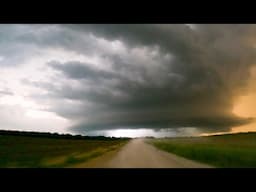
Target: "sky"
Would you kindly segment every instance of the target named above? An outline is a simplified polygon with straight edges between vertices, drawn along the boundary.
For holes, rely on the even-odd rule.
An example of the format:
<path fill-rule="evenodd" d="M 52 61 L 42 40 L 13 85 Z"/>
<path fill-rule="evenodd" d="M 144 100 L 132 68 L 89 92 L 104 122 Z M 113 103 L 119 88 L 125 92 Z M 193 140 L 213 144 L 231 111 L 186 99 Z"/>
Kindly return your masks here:
<path fill-rule="evenodd" d="M 168 136 L 186 136 L 224 132 L 240 132 L 244 130 L 254 131 L 254 126 L 256 90 L 255 86 L 256 74 L 256 25 L 241 24 L 97 24 L 0 24 L 0 129 L 81 134 L 87 135 L 128 136 L 134 137 L 145 136 L 163 137 Z"/>

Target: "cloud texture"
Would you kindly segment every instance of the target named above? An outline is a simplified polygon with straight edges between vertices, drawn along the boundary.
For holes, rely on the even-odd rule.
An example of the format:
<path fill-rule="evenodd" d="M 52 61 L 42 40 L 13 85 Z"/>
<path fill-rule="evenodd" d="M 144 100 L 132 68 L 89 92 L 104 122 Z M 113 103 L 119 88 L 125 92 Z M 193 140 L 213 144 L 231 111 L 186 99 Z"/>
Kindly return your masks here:
<path fill-rule="evenodd" d="M 68 129 L 78 131 L 127 128 L 132 129 L 155 129 L 155 130 L 185 127 L 194 127 L 203 132 L 210 132 L 228 130 L 233 126 L 248 123 L 251 119 L 237 117 L 232 112 L 237 97 L 246 93 L 251 69 L 256 63 L 255 44 L 256 25 L 212 25 L 193 25 L 175 24 L 171 25 L 155 24 L 87 24 L 83 25 L 1 25 L 0 30 L 1 35 L 0 42 L 1 58 L 0 67 L 6 71 L 1 80 L 9 81 L 9 86 L 0 88 L 0 95 L 8 95 L 12 98 L 26 89 L 26 98 L 38 105 L 37 109 L 49 112 L 70 122 Z M 15 94 L 13 84 L 17 83 L 19 87 L 20 92 Z M 9 71 L 14 74 L 15 78 L 7 77 Z"/>

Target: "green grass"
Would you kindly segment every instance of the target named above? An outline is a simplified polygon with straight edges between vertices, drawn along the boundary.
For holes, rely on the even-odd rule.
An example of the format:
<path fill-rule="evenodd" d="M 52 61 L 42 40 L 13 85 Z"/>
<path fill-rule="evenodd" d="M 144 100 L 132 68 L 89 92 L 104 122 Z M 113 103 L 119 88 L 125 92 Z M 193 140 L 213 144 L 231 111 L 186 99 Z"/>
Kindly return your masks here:
<path fill-rule="evenodd" d="M 158 148 L 168 152 L 173 153 L 186 158 L 218 167 L 230 168 L 235 167 L 256 167 L 256 133 L 242 133 L 238 134 L 234 134 L 214 136 L 202 137 L 179 138 L 167 139 L 153 139 L 149 142 Z"/>
<path fill-rule="evenodd" d="M 0 167 L 31 167 L 35 168 L 40 167 L 64 167 L 71 166 L 74 164 L 87 161 L 102 154 L 120 147 L 126 143 L 127 139 L 100 140 L 93 139 L 93 140 L 74 139 L 51 138 L 24 136 L 0 135 Z"/>

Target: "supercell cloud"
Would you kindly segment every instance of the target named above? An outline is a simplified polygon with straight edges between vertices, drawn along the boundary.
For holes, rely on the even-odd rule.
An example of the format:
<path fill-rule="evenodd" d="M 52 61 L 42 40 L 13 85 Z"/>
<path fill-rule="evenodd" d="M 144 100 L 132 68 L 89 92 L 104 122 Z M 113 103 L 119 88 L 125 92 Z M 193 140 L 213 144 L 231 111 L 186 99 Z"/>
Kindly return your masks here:
<path fill-rule="evenodd" d="M 9 25 L 0 25 L 0 117 L 2 129 L 13 129 L 60 132 L 76 132 L 83 133 L 102 130 L 127 129 L 175 130 L 175 134 L 187 129 L 196 128 L 198 133 L 227 131 L 233 126 L 249 123 L 251 118 L 241 118 L 232 113 L 236 98 L 245 93 L 250 76 L 250 71 L 256 63 L 255 45 L 256 41 L 256 25 L 195 25 L 175 24 L 171 25 L 155 24 L 122 24 L 50 25 Z"/>

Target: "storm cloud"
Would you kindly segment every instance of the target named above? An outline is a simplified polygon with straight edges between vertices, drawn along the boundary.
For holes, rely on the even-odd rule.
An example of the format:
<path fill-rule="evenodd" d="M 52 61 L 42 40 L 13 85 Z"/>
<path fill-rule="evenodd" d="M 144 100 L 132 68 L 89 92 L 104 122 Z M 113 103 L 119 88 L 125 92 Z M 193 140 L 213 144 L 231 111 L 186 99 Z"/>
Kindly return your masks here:
<path fill-rule="evenodd" d="M 188 127 L 195 127 L 202 132 L 209 132 L 228 131 L 231 127 L 251 122 L 254 118 L 244 118 L 236 116 L 232 111 L 236 98 L 246 93 L 251 69 L 256 64 L 255 43 L 256 25 L 221 25 L 198 25 L 170 24 L 90 24 L 70 25 L 19 25 L 15 32 L 15 26 L 4 26 L 0 32 L 7 36 L 0 42 L 8 48 L 9 52 L 3 52 L 2 58 L 16 58 L 23 58 L 20 63 L 15 60 L 2 59 L 3 68 L 18 66 L 26 66 L 27 62 L 36 67 L 40 74 L 31 78 L 27 75 L 22 75 L 19 80 L 20 85 L 35 90 L 28 93 L 26 97 L 37 103 L 47 106 L 44 110 L 70 121 L 72 125 L 68 129 L 80 132 L 93 130 L 116 129 L 174 129 Z M 34 54 L 39 58 L 45 57 L 40 65 L 31 61 Z M 15 51 L 20 46 L 26 48 L 22 53 Z M 31 68 L 30 73 L 35 73 Z M 25 27 L 28 32 L 24 31 Z"/>

